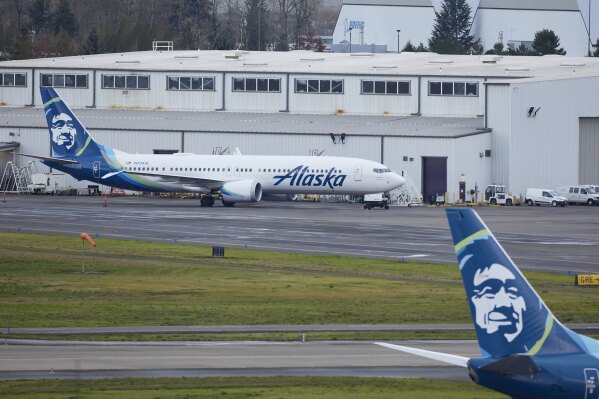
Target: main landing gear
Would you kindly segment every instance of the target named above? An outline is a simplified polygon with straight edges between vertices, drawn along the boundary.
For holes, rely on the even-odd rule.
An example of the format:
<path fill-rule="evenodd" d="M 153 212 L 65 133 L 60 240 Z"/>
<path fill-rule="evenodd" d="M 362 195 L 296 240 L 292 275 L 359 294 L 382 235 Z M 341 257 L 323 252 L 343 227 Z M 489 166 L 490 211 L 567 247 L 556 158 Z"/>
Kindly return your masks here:
<path fill-rule="evenodd" d="M 212 195 L 205 195 L 201 197 L 200 204 L 203 207 L 212 207 L 214 204 L 214 199 Z"/>

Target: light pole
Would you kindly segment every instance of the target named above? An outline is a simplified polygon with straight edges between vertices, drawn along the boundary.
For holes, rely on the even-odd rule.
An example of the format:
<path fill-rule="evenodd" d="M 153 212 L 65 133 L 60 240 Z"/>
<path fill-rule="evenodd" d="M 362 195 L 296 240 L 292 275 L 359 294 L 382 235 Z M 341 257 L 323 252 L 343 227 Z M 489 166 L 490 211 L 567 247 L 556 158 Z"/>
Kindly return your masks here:
<path fill-rule="evenodd" d="M 591 0 L 589 0 L 588 21 L 588 56 L 591 57 L 591 45 L 592 47 L 591 40 Z"/>
<path fill-rule="evenodd" d="M 352 27 L 350 27 L 349 30 L 350 37 L 349 46 L 349 51 L 351 55 L 352 52 Z"/>
<path fill-rule="evenodd" d="M 399 29 L 397 29 L 397 52 L 399 55 L 400 51 L 400 44 L 399 33 L 402 31 Z"/>

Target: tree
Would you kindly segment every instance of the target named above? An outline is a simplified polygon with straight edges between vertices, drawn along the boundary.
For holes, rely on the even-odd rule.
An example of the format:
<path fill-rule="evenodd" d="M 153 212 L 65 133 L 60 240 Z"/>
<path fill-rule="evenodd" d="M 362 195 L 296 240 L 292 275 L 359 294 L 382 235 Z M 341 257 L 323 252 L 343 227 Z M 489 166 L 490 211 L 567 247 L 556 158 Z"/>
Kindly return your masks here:
<path fill-rule="evenodd" d="M 83 54 L 98 54 L 102 52 L 102 49 L 97 31 L 93 26 L 87 37 L 86 41 L 83 46 L 82 51 Z"/>
<path fill-rule="evenodd" d="M 523 43 L 516 47 L 512 44 L 510 43 L 507 47 L 507 52 L 506 50 L 507 55 L 529 56 L 530 56 L 540 55 L 534 51 L 530 49 Z"/>
<path fill-rule="evenodd" d="M 414 51 L 417 52 L 430 52 L 430 49 L 424 46 L 422 42 L 420 42 L 420 44 L 416 47 Z"/>
<path fill-rule="evenodd" d="M 599 57 L 599 39 L 597 39 L 595 46 L 594 44 L 595 50 L 592 55 L 594 56 L 592 57 Z"/>
<path fill-rule="evenodd" d="M 62 28 L 69 36 L 74 37 L 78 33 L 79 29 L 79 25 L 71 8 L 71 6 L 68 0 L 60 0 L 60 2 L 57 9 L 52 16 L 54 32 L 57 36 Z"/>
<path fill-rule="evenodd" d="M 401 51 L 404 52 L 414 52 L 416 49 L 413 45 L 409 39 L 408 41 Z"/>
<path fill-rule="evenodd" d="M 532 46 L 535 52 L 539 55 L 553 54 L 564 55 L 567 53 L 563 48 L 559 48 L 560 42 L 559 38 L 554 31 L 548 29 L 544 29 L 536 32 L 535 35 Z"/>
<path fill-rule="evenodd" d="M 469 34 L 471 26 L 471 9 L 466 0 L 445 0 L 442 4 L 440 13 L 435 12 L 435 20 L 431 37 L 429 40 L 429 46 L 431 51 L 443 54 L 467 54 L 472 48 L 475 43 L 474 37 Z"/>
<path fill-rule="evenodd" d="M 44 28 L 45 28 L 49 21 L 50 12 L 48 0 L 33 0 L 29 6 L 27 12 L 30 22 L 30 28 L 33 32 L 38 33 Z"/>
<path fill-rule="evenodd" d="M 266 24 L 268 16 L 265 0 L 246 0 L 246 30 L 247 50 L 265 50 L 267 40 L 266 40 L 268 32 Z"/>

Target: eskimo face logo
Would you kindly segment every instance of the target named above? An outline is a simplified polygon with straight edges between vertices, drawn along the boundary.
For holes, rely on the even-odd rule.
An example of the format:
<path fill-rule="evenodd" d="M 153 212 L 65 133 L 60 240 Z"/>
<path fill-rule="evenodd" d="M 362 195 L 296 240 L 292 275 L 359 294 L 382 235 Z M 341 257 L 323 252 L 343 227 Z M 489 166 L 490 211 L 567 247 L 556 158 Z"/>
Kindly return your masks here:
<path fill-rule="evenodd" d="M 77 132 L 74 126 L 72 118 L 68 115 L 64 113 L 60 113 L 52 118 L 52 126 L 51 124 L 52 138 L 53 142 L 60 146 L 64 146 L 68 151 L 72 148 L 75 143 L 75 137 Z"/>
<path fill-rule="evenodd" d="M 476 314 L 475 321 L 478 326 L 489 334 L 499 333 L 503 335 L 508 342 L 512 342 L 523 330 L 523 313 L 527 308 L 524 300 L 515 284 L 516 279 L 513 273 L 503 265 L 495 263 L 490 266 L 477 270 L 473 280 L 473 290 L 474 294 L 471 298 Z"/>

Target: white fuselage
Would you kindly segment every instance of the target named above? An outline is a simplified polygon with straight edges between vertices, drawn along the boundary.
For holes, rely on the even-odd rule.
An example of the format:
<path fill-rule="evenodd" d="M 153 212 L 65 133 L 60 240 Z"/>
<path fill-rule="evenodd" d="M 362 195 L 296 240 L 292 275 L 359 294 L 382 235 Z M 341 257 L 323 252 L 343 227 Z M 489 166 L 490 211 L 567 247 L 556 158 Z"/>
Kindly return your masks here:
<path fill-rule="evenodd" d="M 265 194 L 354 194 L 358 195 L 389 191 L 403 184 L 403 178 L 380 163 L 356 158 L 333 157 L 225 155 L 221 156 L 186 154 L 161 155 L 145 154 L 129 154 L 115 151 L 115 155 L 122 167 L 122 173 L 133 176 L 135 172 L 163 174 L 181 178 L 172 181 L 159 177 L 145 175 L 140 183 L 149 183 L 167 191 L 180 191 L 202 192 L 206 190 L 191 180 L 205 180 L 204 187 L 210 189 L 220 189 L 224 183 L 238 181 L 255 181 L 260 183 Z M 184 183 L 185 178 L 189 178 L 190 184 Z"/>

